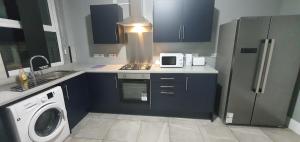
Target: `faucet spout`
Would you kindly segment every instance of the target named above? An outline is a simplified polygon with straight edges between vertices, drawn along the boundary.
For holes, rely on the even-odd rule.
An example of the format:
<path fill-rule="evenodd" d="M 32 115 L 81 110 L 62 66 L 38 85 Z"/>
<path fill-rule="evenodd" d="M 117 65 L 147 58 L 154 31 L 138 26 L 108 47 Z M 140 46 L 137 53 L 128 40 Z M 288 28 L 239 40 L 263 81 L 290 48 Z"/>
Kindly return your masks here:
<path fill-rule="evenodd" d="M 49 63 L 48 59 L 44 56 L 40 55 L 36 55 L 30 58 L 30 68 L 31 76 L 32 74 L 34 81 L 36 79 L 35 76 L 34 72 L 33 63 L 32 63 L 34 59 L 39 58 L 41 58 L 45 60 L 48 65 Z M 40 66 L 40 69 L 45 69 L 45 67 L 41 68 Z M 48 66 L 47 64 L 47 66 L 46 69 Z"/>

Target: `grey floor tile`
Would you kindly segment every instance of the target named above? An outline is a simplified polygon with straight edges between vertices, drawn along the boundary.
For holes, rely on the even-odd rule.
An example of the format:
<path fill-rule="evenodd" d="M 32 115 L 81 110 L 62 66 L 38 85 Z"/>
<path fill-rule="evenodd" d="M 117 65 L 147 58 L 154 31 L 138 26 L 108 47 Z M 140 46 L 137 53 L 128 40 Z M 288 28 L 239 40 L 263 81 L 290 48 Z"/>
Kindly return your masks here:
<path fill-rule="evenodd" d="M 237 138 L 233 135 L 231 130 L 228 127 L 224 126 L 216 126 L 210 125 L 212 126 L 198 126 L 201 132 L 203 137 L 204 137 L 205 142 L 238 142 Z"/>
<path fill-rule="evenodd" d="M 164 122 L 156 122 L 142 121 L 141 126 L 140 133 L 138 137 L 137 142 L 169 142 L 169 130 L 168 123 Z"/>
<path fill-rule="evenodd" d="M 197 127 L 196 123 L 193 123 L 193 120 L 185 120 L 179 119 L 181 120 L 176 119 L 178 120 L 173 120 L 173 122 L 169 122 L 170 136 L 170 141 L 173 142 L 204 142 L 204 140 L 201 133 Z"/>
<path fill-rule="evenodd" d="M 172 117 L 168 119 L 168 122 L 174 124 L 190 125 L 192 125 L 196 127 L 197 123 L 199 120 L 200 119 L 196 119 L 182 118 L 178 118 Z"/>
<path fill-rule="evenodd" d="M 122 120 L 116 120 L 116 121 L 111 128 L 105 137 L 105 140 L 118 141 L 135 142 L 139 133 L 140 125 L 141 122 L 140 121 Z"/>
<path fill-rule="evenodd" d="M 152 116 L 136 115 L 132 115 L 120 114 L 119 116 L 118 114 L 118 119 L 131 120 L 138 120 L 143 121 L 158 122 L 166 122 L 168 121 L 168 117 L 160 117 Z"/>
<path fill-rule="evenodd" d="M 235 136 L 237 137 L 240 142 L 273 142 L 268 136 L 263 133 L 263 131 L 258 128 L 254 127 L 250 127 L 234 126 L 230 126 L 230 128 Z"/>
<path fill-rule="evenodd" d="M 269 136 L 274 142 L 300 142 L 300 136 L 295 133 L 289 129 L 273 128 L 261 128 L 265 134 Z"/>
<path fill-rule="evenodd" d="M 205 126 L 225 126 L 225 125 L 219 117 L 217 118 L 212 122 L 211 120 L 204 119 L 200 119 L 196 120 L 198 121 L 198 124 Z"/>
<path fill-rule="evenodd" d="M 65 142 L 104 142 L 102 140 L 90 139 L 82 138 L 78 138 L 70 137 L 66 139 Z"/>
<path fill-rule="evenodd" d="M 84 138 L 97 139 L 104 139 L 104 137 L 108 132 L 109 130 L 112 126 L 116 120 L 112 119 L 99 119 L 89 118 L 85 125 L 75 132 L 73 133 L 74 137 Z"/>

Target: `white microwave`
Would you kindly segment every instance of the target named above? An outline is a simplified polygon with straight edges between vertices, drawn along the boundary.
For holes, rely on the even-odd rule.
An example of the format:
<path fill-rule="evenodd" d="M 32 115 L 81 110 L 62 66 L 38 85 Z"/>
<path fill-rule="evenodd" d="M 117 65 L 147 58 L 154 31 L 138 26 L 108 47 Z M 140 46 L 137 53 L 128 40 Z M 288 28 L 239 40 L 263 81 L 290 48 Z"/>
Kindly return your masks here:
<path fill-rule="evenodd" d="M 184 55 L 181 53 L 160 53 L 160 67 L 165 68 L 163 67 L 178 68 L 183 67 L 184 63 Z"/>

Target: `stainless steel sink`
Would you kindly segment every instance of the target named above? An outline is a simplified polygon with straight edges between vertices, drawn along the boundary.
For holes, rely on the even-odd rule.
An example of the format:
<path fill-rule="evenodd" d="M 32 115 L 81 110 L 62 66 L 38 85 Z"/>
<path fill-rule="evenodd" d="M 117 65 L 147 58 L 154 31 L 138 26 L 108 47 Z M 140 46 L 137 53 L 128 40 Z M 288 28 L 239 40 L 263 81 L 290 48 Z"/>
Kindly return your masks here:
<path fill-rule="evenodd" d="M 44 80 L 53 80 L 61 78 L 65 76 L 76 72 L 77 71 L 53 71 L 55 72 L 51 72 L 41 75 L 40 78 Z"/>
<path fill-rule="evenodd" d="M 25 84 L 18 84 L 10 89 L 13 91 L 20 92 L 22 92 L 29 89 L 39 86 L 43 84 L 45 84 L 49 82 L 63 77 L 69 75 L 73 73 L 75 73 L 78 71 L 54 71 L 38 76 L 37 75 L 35 80 L 30 80 Z"/>

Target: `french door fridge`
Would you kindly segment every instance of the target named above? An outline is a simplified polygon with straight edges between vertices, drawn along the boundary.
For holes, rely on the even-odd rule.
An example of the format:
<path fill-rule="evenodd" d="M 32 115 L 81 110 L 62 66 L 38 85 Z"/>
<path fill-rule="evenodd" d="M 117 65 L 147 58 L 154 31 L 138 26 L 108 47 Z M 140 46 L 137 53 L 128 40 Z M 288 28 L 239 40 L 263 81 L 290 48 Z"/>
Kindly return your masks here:
<path fill-rule="evenodd" d="M 271 17 L 244 17 L 229 23 L 220 26 L 219 42 L 217 54 L 216 68 L 219 70 L 219 75 L 218 82 L 221 87 L 220 111 L 219 114 L 227 124 L 253 125 L 264 126 L 285 127 L 287 115 L 293 91 L 299 70 L 300 62 L 300 16 L 275 16 Z"/>

